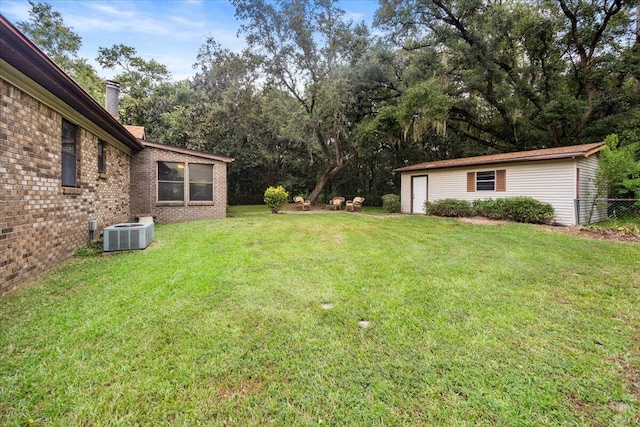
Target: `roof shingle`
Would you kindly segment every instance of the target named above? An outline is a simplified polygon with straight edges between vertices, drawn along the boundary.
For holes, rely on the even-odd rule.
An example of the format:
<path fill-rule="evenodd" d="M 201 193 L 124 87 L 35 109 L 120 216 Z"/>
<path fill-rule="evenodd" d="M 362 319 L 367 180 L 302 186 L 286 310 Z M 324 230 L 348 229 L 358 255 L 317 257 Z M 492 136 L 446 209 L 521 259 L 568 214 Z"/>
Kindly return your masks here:
<path fill-rule="evenodd" d="M 123 125 L 128 132 L 132 134 L 135 138 L 140 140 L 140 139 L 144 140 L 145 138 L 145 128 L 144 126 L 124 125 Z"/>
<path fill-rule="evenodd" d="M 453 159 L 438 161 L 421 163 L 395 169 L 394 172 L 406 172 L 420 170 L 440 169 L 458 167 L 487 165 L 503 163 L 548 160 L 578 157 L 587 157 L 600 151 L 604 145 L 604 142 L 594 143 L 561 147 L 506 153 Z"/>

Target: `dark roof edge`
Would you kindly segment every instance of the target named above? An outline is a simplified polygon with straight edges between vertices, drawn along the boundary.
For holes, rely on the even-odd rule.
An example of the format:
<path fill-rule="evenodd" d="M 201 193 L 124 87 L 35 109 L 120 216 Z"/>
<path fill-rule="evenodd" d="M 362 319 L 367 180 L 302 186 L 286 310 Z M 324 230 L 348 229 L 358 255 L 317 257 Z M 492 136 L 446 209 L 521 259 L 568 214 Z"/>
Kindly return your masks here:
<path fill-rule="evenodd" d="M 424 170 L 446 169 L 467 167 L 471 166 L 490 165 L 508 163 L 513 163 L 548 160 L 554 160 L 578 157 L 588 157 L 602 150 L 604 143 L 599 143 L 601 144 L 587 151 L 578 151 L 558 153 L 533 155 L 513 158 L 495 159 L 484 160 L 482 159 L 490 156 L 482 156 L 466 158 L 450 159 L 451 160 L 459 160 L 461 163 L 448 165 L 436 165 L 442 161 L 429 162 L 425 162 L 418 164 L 394 169 L 393 172 L 406 172 Z M 436 164 L 431 166 L 428 164 Z M 470 159 L 467 161 L 464 159 Z"/>
<path fill-rule="evenodd" d="M 155 142 L 147 140 L 137 140 L 145 147 L 147 147 L 165 150 L 188 155 L 215 160 L 221 161 L 226 163 L 230 163 L 234 161 L 234 158 L 226 157 L 203 152 L 165 144 Z"/>
<path fill-rule="evenodd" d="M 136 138 L 132 135 L 94 99 L 33 43 L 0 13 L 0 57 L 23 74 L 51 93 L 105 131 L 134 151 L 140 151 L 143 147 Z"/>

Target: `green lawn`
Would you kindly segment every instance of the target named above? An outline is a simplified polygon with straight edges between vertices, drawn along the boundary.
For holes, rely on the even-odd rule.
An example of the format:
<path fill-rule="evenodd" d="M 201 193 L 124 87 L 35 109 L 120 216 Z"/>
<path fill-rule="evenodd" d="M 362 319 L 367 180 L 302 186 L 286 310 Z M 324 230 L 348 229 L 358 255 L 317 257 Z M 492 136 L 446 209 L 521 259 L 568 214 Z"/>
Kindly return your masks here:
<path fill-rule="evenodd" d="M 0 297 L 0 425 L 92 426 L 293 425 L 381 426 L 398 425 L 633 425 L 640 422 L 640 245 L 578 238 L 527 225 L 482 226 L 423 216 L 374 216 L 335 212 L 309 215 L 273 214 L 231 209 L 234 216 L 223 220 L 156 226 L 156 241 L 147 250 L 75 259 L 41 276 L 36 282 Z M 358 324 L 362 320 L 371 322 L 367 329 Z"/>

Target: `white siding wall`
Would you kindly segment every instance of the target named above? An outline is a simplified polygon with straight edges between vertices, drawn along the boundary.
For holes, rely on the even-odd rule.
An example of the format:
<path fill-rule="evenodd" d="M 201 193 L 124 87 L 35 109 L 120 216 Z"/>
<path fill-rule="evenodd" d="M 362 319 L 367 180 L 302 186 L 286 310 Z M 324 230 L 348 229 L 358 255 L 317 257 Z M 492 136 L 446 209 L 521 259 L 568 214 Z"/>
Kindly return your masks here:
<path fill-rule="evenodd" d="M 411 213 L 411 176 L 414 175 L 405 173 L 401 175 L 401 209 L 403 213 Z"/>
<path fill-rule="evenodd" d="M 419 171 L 404 173 L 401 178 L 401 193 L 402 211 L 407 213 L 411 212 L 410 197 L 411 176 L 428 174 L 428 201 L 434 201 L 447 198 L 462 199 L 470 201 L 481 199 L 526 196 L 551 204 L 554 208 L 556 221 L 564 225 L 576 225 L 574 200 L 576 195 L 577 181 L 576 171 L 577 163 L 576 159 L 562 159 L 557 160 L 504 164 L 485 166 Z M 489 191 L 466 192 L 467 172 L 476 171 L 488 171 L 506 169 L 506 192 Z"/>
<path fill-rule="evenodd" d="M 597 190 L 595 182 L 595 178 L 598 165 L 598 156 L 594 155 L 587 158 L 582 158 L 578 160 L 578 166 L 580 170 L 580 224 L 587 224 L 591 216 L 591 223 L 607 219 L 607 210 L 606 206 L 593 205 L 593 200 L 596 195 Z"/>

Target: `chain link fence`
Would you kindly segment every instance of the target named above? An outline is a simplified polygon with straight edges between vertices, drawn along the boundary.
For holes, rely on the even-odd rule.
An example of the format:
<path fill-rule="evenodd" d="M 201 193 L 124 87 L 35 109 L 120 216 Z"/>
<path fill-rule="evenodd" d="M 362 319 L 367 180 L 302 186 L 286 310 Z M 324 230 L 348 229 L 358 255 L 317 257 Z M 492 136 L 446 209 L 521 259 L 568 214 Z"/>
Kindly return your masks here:
<path fill-rule="evenodd" d="M 640 218 L 640 199 L 575 199 L 576 216 L 579 224 L 586 225 L 612 219 Z"/>

